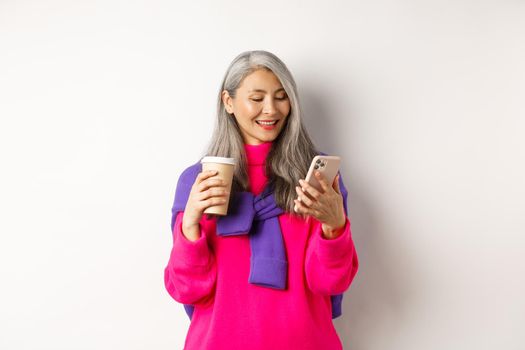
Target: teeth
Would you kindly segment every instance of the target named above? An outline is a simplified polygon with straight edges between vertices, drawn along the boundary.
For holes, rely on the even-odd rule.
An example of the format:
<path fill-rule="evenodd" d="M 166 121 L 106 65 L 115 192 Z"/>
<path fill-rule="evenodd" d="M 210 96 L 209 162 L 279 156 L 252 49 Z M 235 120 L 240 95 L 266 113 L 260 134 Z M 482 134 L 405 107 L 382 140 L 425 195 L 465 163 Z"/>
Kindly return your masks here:
<path fill-rule="evenodd" d="M 256 121 L 258 123 L 262 125 L 274 125 L 277 121 L 270 122 Z"/>

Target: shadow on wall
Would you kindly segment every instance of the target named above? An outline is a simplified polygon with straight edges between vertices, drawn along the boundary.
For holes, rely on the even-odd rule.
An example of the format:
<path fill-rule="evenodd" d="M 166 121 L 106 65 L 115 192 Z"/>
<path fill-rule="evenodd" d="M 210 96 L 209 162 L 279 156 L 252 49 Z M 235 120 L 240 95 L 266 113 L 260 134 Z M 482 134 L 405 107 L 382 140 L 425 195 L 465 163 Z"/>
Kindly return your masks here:
<path fill-rule="evenodd" d="M 401 239 L 396 242 L 394 253 L 386 242 L 394 240 L 395 231 L 389 228 L 374 205 L 374 194 L 367 191 L 367 170 L 352 165 L 353 161 L 349 157 L 353 134 L 351 126 L 356 114 L 351 111 L 346 112 L 344 116 L 340 116 L 340 111 L 331 110 L 328 104 L 333 98 L 319 95 L 319 89 L 314 92 L 306 90 L 300 91 L 304 113 L 304 122 L 309 133 L 316 144 L 325 152 L 336 150 L 342 158 L 341 173 L 348 192 L 348 207 L 353 237 L 359 259 L 359 270 L 350 287 L 345 293 L 343 304 L 343 315 L 333 321 L 345 349 L 356 350 L 366 350 L 388 331 L 389 334 L 396 334 L 396 328 L 402 327 L 402 321 L 410 307 L 414 289 L 410 287 L 418 282 L 410 280 L 416 276 L 414 262 L 410 260 L 409 247 L 403 247 Z M 339 130 L 338 121 L 345 117 L 345 125 L 350 125 L 349 129 L 343 131 L 347 138 L 334 137 L 334 131 Z M 367 150 L 356 145 L 355 149 Z"/>

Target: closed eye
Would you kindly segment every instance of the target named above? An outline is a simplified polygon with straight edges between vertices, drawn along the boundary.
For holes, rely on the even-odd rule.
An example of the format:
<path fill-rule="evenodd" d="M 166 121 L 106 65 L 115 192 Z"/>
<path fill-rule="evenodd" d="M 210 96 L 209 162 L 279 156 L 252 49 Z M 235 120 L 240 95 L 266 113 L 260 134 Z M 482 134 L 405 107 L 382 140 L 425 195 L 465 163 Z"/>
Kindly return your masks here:
<path fill-rule="evenodd" d="M 275 99 L 281 101 L 284 100 L 285 100 L 289 97 L 285 96 L 284 97 L 278 98 Z M 260 102 L 264 100 L 262 99 L 254 99 L 252 98 L 251 100 L 256 102 Z"/>

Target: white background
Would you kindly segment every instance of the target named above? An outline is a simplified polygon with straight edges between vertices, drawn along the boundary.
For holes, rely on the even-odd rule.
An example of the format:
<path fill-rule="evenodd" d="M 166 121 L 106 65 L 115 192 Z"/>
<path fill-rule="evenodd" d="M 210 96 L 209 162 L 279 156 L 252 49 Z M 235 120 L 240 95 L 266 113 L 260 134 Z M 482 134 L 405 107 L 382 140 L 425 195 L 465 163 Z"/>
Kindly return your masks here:
<path fill-rule="evenodd" d="M 177 178 L 185 167 L 199 159 L 212 133 L 218 87 L 229 63 L 240 51 L 266 49 L 283 59 L 295 77 L 306 113 L 304 122 L 315 143 L 325 152 L 342 155 L 342 175 L 349 192 L 350 217 L 361 266 L 343 304 L 343 316 L 334 321 L 346 350 L 523 349 L 525 314 L 525 204 L 525 119 L 525 2 L 517 0 L 469 1 L 184 1 L 105 1 L 0 0 L 0 277 L 0 349 L 182 349 L 189 321 L 183 309 L 164 289 L 163 272 L 171 248 L 170 213 Z"/>

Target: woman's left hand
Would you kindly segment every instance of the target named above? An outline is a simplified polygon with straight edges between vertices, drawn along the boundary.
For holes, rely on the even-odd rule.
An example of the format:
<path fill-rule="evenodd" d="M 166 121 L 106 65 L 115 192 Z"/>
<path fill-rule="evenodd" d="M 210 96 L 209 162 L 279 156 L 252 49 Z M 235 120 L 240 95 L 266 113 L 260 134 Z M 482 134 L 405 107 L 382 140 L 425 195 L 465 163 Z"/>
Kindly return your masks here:
<path fill-rule="evenodd" d="M 322 223 L 323 232 L 330 238 L 336 238 L 334 232 L 340 229 L 345 225 L 346 217 L 343 204 L 343 200 L 339 186 L 339 173 L 335 178 L 331 187 L 320 172 L 316 171 L 315 175 L 321 186 L 324 192 L 321 192 L 303 180 L 299 180 L 301 186 L 296 186 L 296 191 L 298 194 L 298 199 L 294 199 L 296 212 L 312 216 Z"/>

